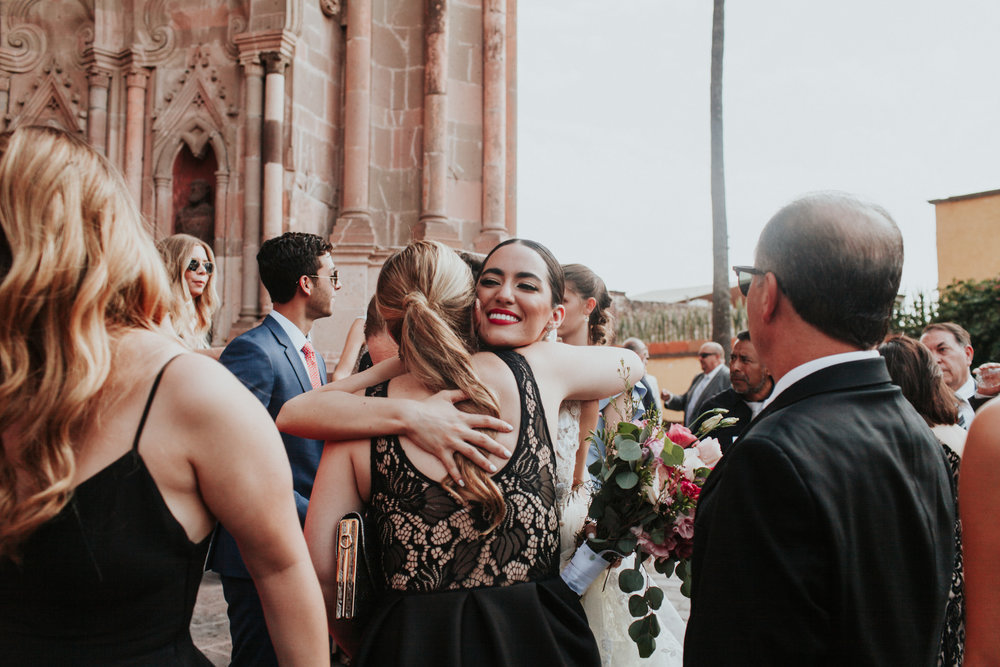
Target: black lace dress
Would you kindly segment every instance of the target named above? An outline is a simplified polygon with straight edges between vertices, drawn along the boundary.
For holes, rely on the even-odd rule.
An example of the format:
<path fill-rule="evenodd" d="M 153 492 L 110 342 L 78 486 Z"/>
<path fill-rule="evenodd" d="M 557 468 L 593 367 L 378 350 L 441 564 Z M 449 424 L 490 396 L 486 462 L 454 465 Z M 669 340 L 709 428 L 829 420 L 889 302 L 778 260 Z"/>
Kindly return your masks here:
<path fill-rule="evenodd" d="M 513 351 L 497 354 L 511 368 L 521 392 L 521 424 L 517 445 L 509 462 L 492 477 L 505 497 L 507 512 L 502 524 L 485 536 L 481 534 L 487 526 L 476 507 L 463 507 L 436 482 L 426 477 L 411 464 L 396 437 L 373 438 L 371 513 L 381 544 L 386 593 L 367 630 L 355 665 L 441 666 L 458 665 L 485 667 L 492 665 L 600 665 L 599 653 L 578 598 L 558 576 L 559 556 L 558 516 L 555 501 L 555 458 L 534 378 L 525 359 Z M 385 395 L 384 384 L 375 393 Z"/>
<path fill-rule="evenodd" d="M 955 540 L 955 556 L 946 612 L 945 624 L 942 634 L 937 662 L 938 667 L 961 667 L 964 661 L 965 619 L 964 575 L 961 526 L 957 512 L 957 495 L 960 461 L 959 455 L 946 444 L 942 444 L 954 482 L 953 486 L 956 505 Z"/>

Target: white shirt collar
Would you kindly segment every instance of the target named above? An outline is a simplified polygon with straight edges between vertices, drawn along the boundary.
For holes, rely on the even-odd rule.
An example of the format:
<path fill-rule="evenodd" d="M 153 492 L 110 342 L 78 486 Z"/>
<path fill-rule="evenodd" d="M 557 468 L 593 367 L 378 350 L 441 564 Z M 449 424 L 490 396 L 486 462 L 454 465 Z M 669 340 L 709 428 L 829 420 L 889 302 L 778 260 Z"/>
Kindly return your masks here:
<path fill-rule="evenodd" d="M 276 310 L 272 310 L 270 314 L 288 336 L 296 350 L 300 352 L 305 343 L 311 339 L 305 334 L 291 321 Z"/>
<path fill-rule="evenodd" d="M 862 350 L 830 355 L 811 360 L 792 369 L 781 378 L 775 385 L 771 394 L 763 403 L 763 407 L 767 407 L 771 403 L 788 387 L 811 374 L 831 366 L 865 359 L 878 358 L 879 354 L 877 350 Z"/>
<path fill-rule="evenodd" d="M 975 382 L 970 373 L 966 381 L 959 389 L 955 391 L 956 396 L 961 400 L 967 400 L 976 394 L 976 387 Z"/>

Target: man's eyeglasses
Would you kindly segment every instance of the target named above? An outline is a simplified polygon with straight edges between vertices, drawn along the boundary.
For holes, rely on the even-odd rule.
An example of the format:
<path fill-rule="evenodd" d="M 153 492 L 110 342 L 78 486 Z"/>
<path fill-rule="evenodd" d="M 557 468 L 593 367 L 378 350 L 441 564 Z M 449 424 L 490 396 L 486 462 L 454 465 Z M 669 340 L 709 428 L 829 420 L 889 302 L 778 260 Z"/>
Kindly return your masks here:
<path fill-rule="evenodd" d="M 759 275 L 764 276 L 767 272 L 751 266 L 733 266 L 732 268 L 737 277 L 737 284 L 741 293 L 747 297 L 754 276 Z"/>
<path fill-rule="evenodd" d="M 200 267 L 204 267 L 205 271 L 208 275 L 212 275 L 214 271 L 214 264 L 210 261 L 200 261 L 196 259 L 191 259 L 186 268 L 187 271 L 197 272 Z"/>
<path fill-rule="evenodd" d="M 339 275 L 339 270 L 334 269 L 330 276 L 310 275 L 307 274 L 307 277 L 318 279 L 324 278 L 329 279 L 332 287 L 337 288 L 341 286 Z"/>
<path fill-rule="evenodd" d="M 709 352 L 701 352 L 697 355 L 701 358 L 707 358 L 713 356 L 717 356 L 717 353 Z"/>

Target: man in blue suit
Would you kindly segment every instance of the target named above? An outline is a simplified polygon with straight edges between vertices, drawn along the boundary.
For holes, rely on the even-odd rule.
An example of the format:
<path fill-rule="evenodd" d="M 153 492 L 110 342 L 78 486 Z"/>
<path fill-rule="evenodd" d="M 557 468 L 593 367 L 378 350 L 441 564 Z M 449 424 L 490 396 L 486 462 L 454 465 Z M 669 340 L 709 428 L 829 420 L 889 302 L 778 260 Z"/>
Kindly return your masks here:
<path fill-rule="evenodd" d="M 286 401 L 325 382 L 326 368 L 323 360 L 312 348 L 310 333 L 314 320 L 331 315 L 335 293 L 340 287 L 338 274 L 330 254 L 332 245 L 315 234 L 289 232 L 263 243 L 257 256 L 260 277 L 272 300 L 273 310 L 259 325 L 233 340 L 222 353 L 220 360 L 263 404 L 274 419 Z M 208 568 L 220 573 L 229 616 L 232 642 L 232 665 L 277 665 L 257 591 L 239 553 L 237 544 L 225 527 L 219 525 L 208 561 Z M 304 522 L 314 479 L 324 442 L 282 434 L 292 473 L 295 498 L 300 522 Z"/>

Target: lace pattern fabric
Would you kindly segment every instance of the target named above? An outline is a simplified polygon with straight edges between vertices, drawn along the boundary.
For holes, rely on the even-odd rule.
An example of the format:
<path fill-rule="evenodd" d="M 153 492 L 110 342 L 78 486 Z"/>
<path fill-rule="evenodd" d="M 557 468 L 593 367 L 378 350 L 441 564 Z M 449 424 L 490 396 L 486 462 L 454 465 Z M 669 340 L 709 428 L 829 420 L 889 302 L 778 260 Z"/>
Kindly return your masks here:
<path fill-rule="evenodd" d="M 521 392 L 521 426 L 517 444 L 510 461 L 492 477 L 504 496 L 507 512 L 500 526 L 483 536 L 488 524 L 477 505 L 463 506 L 437 482 L 426 477 L 409 460 L 396 436 L 373 438 L 372 457 L 372 514 L 382 548 L 383 569 L 387 587 L 399 591 L 423 592 L 501 586 L 530 581 L 557 574 L 559 540 L 555 488 L 556 462 L 536 384 L 526 360 L 515 352 L 502 352 L 496 354 L 511 368 Z M 374 389 L 375 395 L 385 395 L 385 384 Z"/>
<path fill-rule="evenodd" d="M 962 534 L 960 521 L 956 518 L 955 527 L 955 555 L 953 564 L 952 577 L 946 609 L 945 625 L 942 634 L 937 661 L 939 667 L 961 666 L 964 660 L 965 624 L 964 575 L 962 548 Z M 956 452 L 942 442 L 943 448 L 955 483 L 953 488 L 957 489 L 960 463 L 960 458 Z"/>
<path fill-rule="evenodd" d="M 571 400 L 563 402 L 560 406 L 557 423 L 557 435 L 553 445 L 556 457 L 556 495 L 557 503 L 561 508 L 567 503 L 568 497 L 571 492 L 580 435 L 581 401 Z"/>

